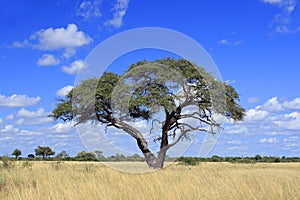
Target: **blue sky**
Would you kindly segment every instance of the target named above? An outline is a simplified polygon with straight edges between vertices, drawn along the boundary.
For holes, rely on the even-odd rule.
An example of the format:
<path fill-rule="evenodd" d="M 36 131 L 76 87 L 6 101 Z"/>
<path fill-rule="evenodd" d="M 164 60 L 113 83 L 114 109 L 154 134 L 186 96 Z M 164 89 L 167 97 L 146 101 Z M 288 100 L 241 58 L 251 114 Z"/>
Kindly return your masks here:
<path fill-rule="evenodd" d="M 215 147 L 209 155 L 234 156 L 271 155 L 300 156 L 300 81 L 299 77 L 300 27 L 300 3 L 295 0 L 232 0 L 228 1 L 194 0 L 185 1 L 163 0 L 142 1 L 134 0 L 97 0 L 93 1 L 53 0 L 36 1 L 4 0 L 0 9 L 0 68 L 1 72 L 0 85 L 0 155 L 10 155 L 15 148 L 22 150 L 24 156 L 33 152 L 38 145 L 50 146 L 57 152 L 64 150 L 73 155 L 85 148 L 72 125 L 56 122 L 46 117 L 55 106 L 56 99 L 63 95 L 74 85 L 77 71 L 84 68 L 84 60 L 91 50 L 104 40 L 123 31 L 143 27 L 161 27 L 178 31 L 192 38 L 204 47 L 217 65 L 223 79 L 233 85 L 241 96 L 241 105 L 247 109 L 247 115 L 245 121 L 237 123 L 225 123 L 225 127 Z M 126 66 L 140 59 L 152 59 L 170 55 L 160 51 L 146 51 L 127 58 L 120 58 L 117 63 L 121 63 Z M 198 150 L 194 144 L 188 154 L 197 155 Z M 120 66 L 120 71 L 125 69 Z"/>

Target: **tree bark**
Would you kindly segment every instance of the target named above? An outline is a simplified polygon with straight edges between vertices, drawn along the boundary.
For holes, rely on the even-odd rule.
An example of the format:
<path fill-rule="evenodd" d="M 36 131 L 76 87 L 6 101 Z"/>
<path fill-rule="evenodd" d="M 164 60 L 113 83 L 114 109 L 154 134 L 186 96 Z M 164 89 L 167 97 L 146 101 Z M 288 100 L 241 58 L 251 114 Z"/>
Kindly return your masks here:
<path fill-rule="evenodd" d="M 131 126 L 124 122 L 116 118 L 114 120 L 114 124 L 117 128 L 121 129 L 136 139 L 138 147 L 139 147 L 145 158 L 147 164 L 150 168 L 157 169 L 162 169 L 164 165 L 168 143 L 168 130 L 167 126 L 165 126 L 166 128 L 163 132 L 163 138 L 161 142 L 161 147 L 157 157 L 151 152 L 148 146 L 147 142 L 140 131 Z"/>

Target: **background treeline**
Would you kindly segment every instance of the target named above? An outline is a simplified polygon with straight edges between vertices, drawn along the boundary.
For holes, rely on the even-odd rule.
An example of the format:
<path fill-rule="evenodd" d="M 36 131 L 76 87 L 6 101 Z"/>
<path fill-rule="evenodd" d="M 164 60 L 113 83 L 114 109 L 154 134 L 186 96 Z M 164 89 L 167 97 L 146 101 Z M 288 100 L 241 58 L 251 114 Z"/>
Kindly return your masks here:
<path fill-rule="evenodd" d="M 113 162 L 119 162 L 123 161 L 134 162 L 143 162 L 145 161 L 144 157 L 140 156 L 139 154 L 135 154 L 130 156 L 126 156 L 122 154 L 117 154 L 112 156 L 106 157 L 104 156 L 102 151 L 97 150 L 92 152 L 88 152 L 84 151 L 78 152 L 76 156 L 72 157 L 68 155 L 66 151 L 63 151 L 55 155 L 55 152 L 51 148 L 47 147 L 38 146 L 35 150 L 35 154 L 30 154 L 26 157 L 19 157 L 23 154 L 20 150 L 16 149 L 12 152 L 12 157 L 4 156 L 0 156 L 0 160 L 33 160 L 40 161 L 38 160 L 55 161 L 90 161 Z M 205 158 L 201 157 L 182 157 L 176 158 L 166 157 L 166 161 L 174 161 L 179 162 L 183 164 L 190 165 L 196 165 L 202 162 L 220 162 L 243 163 L 279 163 L 296 162 L 300 162 L 300 157 L 289 157 L 281 156 L 283 157 L 270 156 L 266 156 L 256 155 L 253 157 L 222 157 L 215 155 L 214 156 Z"/>
<path fill-rule="evenodd" d="M 196 165 L 200 163 L 201 162 L 221 162 L 240 163 L 277 163 L 284 162 L 282 163 L 293 162 L 300 162 L 300 158 L 298 157 L 289 157 L 281 156 L 283 157 L 269 156 L 264 156 L 256 155 L 253 157 L 222 157 L 215 155 L 209 158 L 193 157 L 180 157 L 175 160 L 183 164 L 192 165 Z"/>

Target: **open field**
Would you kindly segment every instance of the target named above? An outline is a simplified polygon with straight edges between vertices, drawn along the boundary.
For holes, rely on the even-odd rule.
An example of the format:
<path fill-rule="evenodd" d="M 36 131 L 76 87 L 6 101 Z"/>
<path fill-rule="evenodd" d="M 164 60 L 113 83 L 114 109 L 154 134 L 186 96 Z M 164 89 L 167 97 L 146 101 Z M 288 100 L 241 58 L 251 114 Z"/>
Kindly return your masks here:
<path fill-rule="evenodd" d="M 0 167 L 0 199 L 10 200 L 45 199 L 51 199 L 55 200 L 60 199 L 71 200 L 110 199 L 114 200 L 119 199 L 184 199 L 284 199 L 300 199 L 300 163 L 256 164 L 209 163 L 201 163 L 197 166 L 184 166 L 175 163 L 162 170 L 145 173 L 126 173 L 114 170 L 100 163 L 68 162 L 61 163 L 55 162 L 34 162 L 31 167 L 29 163 L 16 162 L 14 166 L 6 169 Z M 128 167 L 132 167 L 132 163 L 122 163 Z"/>

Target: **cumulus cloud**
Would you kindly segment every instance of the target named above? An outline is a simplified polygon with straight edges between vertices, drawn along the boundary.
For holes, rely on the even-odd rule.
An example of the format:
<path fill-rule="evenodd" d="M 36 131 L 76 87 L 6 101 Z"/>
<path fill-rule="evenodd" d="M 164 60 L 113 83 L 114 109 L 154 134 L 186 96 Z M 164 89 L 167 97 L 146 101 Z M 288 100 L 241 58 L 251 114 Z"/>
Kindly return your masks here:
<path fill-rule="evenodd" d="M 0 94 L 0 107 L 23 107 L 35 105 L 39 103 L 41 99 L 41 97 L 29 97 L 26 95 L 19 95 L 15 94 L 11 96 L 7 96 L 9 97 Z"/>
<path fill-rule="evenodd" d="M 58 123 L 49 128 L 49 131 L 52 133 L 66 133 L 74 130 L 74 126 L 70 123 Z"/>
<path fill-rule="evenodd" d="M 281 128 L 283 128 L 289 130 L 296 130 L 296 131 L 300 130 L 300 113 L 298 112 L 293 112 L 288 114 L 284 114 L 284 116 L 283 116 L 285 120 L 283 121 L 276 121 L 275 124 L 276 124 Z"/>
<path fill-rule="evenodd" d="M 42 108 L 40 108 L 36 111 L 30 111 L 23 108 L 17 113 L 17 117 L 19 118 L 16 123 L 21 125 L 36 125 L 48 123 L 53 121 L 52 120 L 50 117 L 47 116 L 51 113 L 44 112 L 46 111 Z"/>
<path fill-rule="evenodd" d="M 19 131 L 19 129 L 14 127 L 14 126 L 10 124 L 11 125 L 7 125 L 2 129 L 0 129 L 0 133 L 15 133 Z"/>
<path fill-rule="evenodd" d="M 38 117 L 47 116 L 47 112 L 46 114 L 43 108 L 41 108 L 36 111 L 29 111 L 23 108 L 20 110 L 19 111 L 17 115 L 17 117 L 22 117 L 31 118 Z"/>
<path fill-rule="evenodd" d="M 68 85 L 64 87 L 59 89 L 59 90 L 56 91 L 56 95 L 60 97 L 64 97 L 66 94 L 74 88 L 74 86 Z"/>
<path fill-rule="evenodd" d="M 101 2 L 100 0 L 94 0 L 92 1 L 83 1 L 79 6 L 77 9 L 76 15 L 80 16 L 86 19 L 87 20 L 93 18 L 97 18 L 102 17 L 102 14 L 100 10 Z"/>
<path fill-rule="evenodd" d="M 76 53 L 76 48 L 89 44 L 92 40 L 90 36 L 89 36 L 83 32 L 78 30 L 78 28 L 76 24 L 68 24 L 67 28 L 49 28 L 45 30 L 43 29 L 31 35 L 30 39 L 33 41 L 37 41 L 37 44 L 33 45 L 33 47 L 42 50 L 54 50 L 63 49 L 65 50 L 64 55 L 65 57 L 69 57 Z"/>
<path fill-rule="evenodd" d="M 300 26 L 299 24 L 295 26 L 296 25 L 291 24 L 291 16 L 294 11 L 296 6 L 298 2 L 297 0 L 262 0 L 264 3 L 276 6 L 281 9 L 281 12 L 276 14 L 273 19 L 273 21 L 270 26 L 272 32 L 283 34 L 294 33 L 300 31 Z"/>
<path fill-rule="evenodd" d="M 51 54 L 44 54 L 37 62 L 38 65 L 41 66 L 45 66 L 58 65 L 60 62 L 60 60 L 53 55 Z"/>
<path fill-rule="evenodd" d="M 286 100 L 283 104 L 284 107 L 289 109 L 293 109 L 297 110 L 295 109 L 300 109 L 300 98 L 295 98 L 295 99 L 289 102 L 287 101 Z"/>
<path fill-rule="evenodd" d="M 73 62 L 73 64 L 72 62 L 70 66 L 63 66 L 63 71 L 69 74 L 74 74 L 81 70 L 85 69 L 86 67 L 87 69 L 87 63 L 85 61 L 81 60 L 77 60 Z"/>
<path fill-rule="evenodd" d="M 117 0 L 116 4 L 115 4 L 111 10 L 113 13 L 113 18 L 109 20 L 106 21 L 106 24 L 110 26 L 112 26 L 118 28 L 122 26 L 123 22 L 123 17 L 124 17 L 126 13 L 128 8 L 129 0 Z"/>
<path fill-rule="evenodd" d="M 298 97 L 290 101 L 280 101 L 276 96 L 266 101 L 264 104 L 247 110 L 246 115 L 244 121 L 238 123 L 233 125 L 225 126 L 224 131 L 229 134 L 245 134 L 250 135 L 254 134 L 273 135 L 287 135 L 298 132 L 300 131 L 300 112 L 296 109 L 298 109 Z"/>
<path fill-rule="evenodd" d="M 259 110 L 264 110 L 270 112 L 274 112 L 283 111 L 284 109 L 282 103 L 280 103 L 277 97 L 272 97 L 274 98 L 269 99 L 265 104 L 257 108 L 261 109 Z"/>
<path fill-rule="evenodd" d="M 257 108 L 247 110 L 246 113 L 245 121 L 250 122 L 254 122 L 265 119 L 269 114 L 270 113 L 264 110 L 260 110 L 259 108 L 261 107 L 255 107 Z"/>

